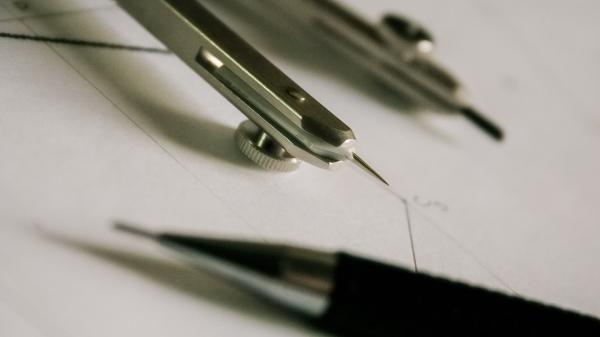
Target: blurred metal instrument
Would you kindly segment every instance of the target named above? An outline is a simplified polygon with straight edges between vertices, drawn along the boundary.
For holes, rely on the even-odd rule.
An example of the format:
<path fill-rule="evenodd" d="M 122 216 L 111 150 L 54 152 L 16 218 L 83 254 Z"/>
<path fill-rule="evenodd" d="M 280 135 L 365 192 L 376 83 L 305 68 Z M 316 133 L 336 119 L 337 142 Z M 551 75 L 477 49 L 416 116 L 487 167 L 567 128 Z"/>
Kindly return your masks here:
<path fill-rule="evenodd" d="M 283 244 L 220 239 L 165 232 L 153 232 L 121 223 L 114 227 L 123 232 L 154 241 L 196 268 L 209 272 L 289 310 L 328 335 L 362 337 L 410 336 L 415 337 L 449 336 L 560 336 L 597 337 L 600 333 L 600 319 L 542 303 L 423 273 L 410 271 L 401 267 L 343 252 L 330 252 Z"/>
<path fill-rule="evenodd" d="M 204 7 L 194 0 L 118 0 L 119 5 L 124 9 L 248 117 L 249 121 L 243 122 L 236 132 L 236 140 L 243 153 L 264 168 L 279 171 L 292 171 L 303 161 L 328 170 L 335 167 L 341 162 L 350 160 L 385 183 L 384 179 L 355 154 L 356 139 L 352 129 L 336 117 L 281 71 Z"/>
<path fill-rule="evenodd" d="M 376 78 L 400 94 L 437 111 L 461 114 L 496 140 L 502 140 L 503 132 L 499 127 L 479 113 L 467 102 L 464 88 L 456 78 L 433 59 L 434 41 L 432 34 L 423 26 L 405 17 L 396 15 L 385 15 L 379 23 L 371 23 L 332 0 L 297 0 L 291 1 L 263 0 L 306 26 L 306 31 L 316 32 L 316 37 L 321 39 L 370 73 Z"/>

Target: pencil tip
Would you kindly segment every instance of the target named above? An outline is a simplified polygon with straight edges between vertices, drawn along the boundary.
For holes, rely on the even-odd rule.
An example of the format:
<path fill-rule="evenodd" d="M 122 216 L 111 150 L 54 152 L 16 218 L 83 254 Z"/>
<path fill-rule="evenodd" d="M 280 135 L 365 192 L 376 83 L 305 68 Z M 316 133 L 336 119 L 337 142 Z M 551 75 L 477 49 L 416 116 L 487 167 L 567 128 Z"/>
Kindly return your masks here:
<path fill-rule="evenodd" d="M 476 110 L 470 107 L 466 107 L 461 109 L 461 113 L 470 121 L 480 129 L 493 138 L 498 141 L 502 141 L 504 138 L 504 133 L 502 129 L 490 120 L 485 117 L 480 113 Z"/>
<path fill-rule="evenodd" d="M 376 178 L 382 182 L 389 187 L 389 183 L 379 174 L 369 165 L 361 158 L 355 153 L 353 153 L 353 160 L 357 165 L 368 173 Z"/>
<path fill-rule="evenodd" d="M 141 237 L 150 238 L 154 239 L 157 235 L 154 233 L 150 231 L 133 226 L 128 224 L 118 222 L 114 224 L 114 229 L 125 233 Z"/>

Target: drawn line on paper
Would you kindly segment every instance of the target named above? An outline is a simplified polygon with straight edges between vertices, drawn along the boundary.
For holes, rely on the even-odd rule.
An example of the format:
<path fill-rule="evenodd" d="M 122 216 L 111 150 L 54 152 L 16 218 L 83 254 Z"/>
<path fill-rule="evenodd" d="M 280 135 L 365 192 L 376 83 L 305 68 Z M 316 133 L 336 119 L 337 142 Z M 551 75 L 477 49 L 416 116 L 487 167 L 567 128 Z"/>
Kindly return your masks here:
<path fill-rule="evenodd" d="M 481 260 L 479 259 L 475 253 L 453 236 L 446 231 L 438 224 L 427 216 L 416 207 L 411 207 L 410 200 L 391 188 L 386 189 L 399 200 L 403 203 L 408 224 L 408 228 L 412 251 L 413 253 L 413 261 L 415 264 L 415 271 L 417 271 L 416 255 L 412 228 L 414 216 L 418 216 L 422 218 L 426 224 L 428 224 L 443 235 L 455 245 L 470 258 L 481 268 L 507 290 L 517 296 L 521 296 L 515 290 Z"/>
<path fill-rule="evenodd" d="M 47 47 L 69 67 L 95 90 L 121 114 L 126 118 L 138 129 L 146 136 L 180 167 L 196 181 L 206 189 L 209 193 L 223 204 L 231 213 L 237 217 L 257 235 L 257 238 L 265 242 L 268 242 L 260 232 L 235 209 L 226 202 L 212 189 L 201 180 L 200 177 L 191 170 L 162 144 L 128 114 L 120 106 L 78 69 L 50 43 L 45 43 Z M 34 29 L 21 20 L 19 21 L 30 31 L 35 34 Z"/>
<path fill-rule="evenodd" d="M 44 36 L 36 35 L 14 33 L 0 32 L 0 38 L 14 39 L 19 40 L 47 43 L 57 44 L 72 45 L 80 47 L 102 48 L 107 49 L 131 51 L 138 52 L 142 52 L 162 54 L 171 54 L 171 51 L 163 48 L 148 47 L 120 44 L 98 41 L 92 41 L 86 40 Z"/>
<path fill-rule="evenodd" d="M 405 211 L 409 237 L 410 238 L 410 242 L 414 267 L 415 272 L 419 272 L 419 269 L 417 263 L 415 248 L 413 236 L 412 225 L 410 210 L 407 199 L 402 198 L 402 203 L 403 201 Z"/>
<path fill-rule="evenodd" d="M 493 278 L 500 284 L 515 295 L 520 297 L 520 294 L 515 290 L 505 281 L 482 261 L 481 261 L 473 251 L 463 244 L 457 239 L 446 231 L 439 225 L 434 221 L 428 217 L 423 213 L 417 210 L 414 211 L 420 216 L 424 221 L 430 225 L 458 247 L 461 250 L 466 254 L 478 265 L 483 269 Z"/>
<path fill-rule="evenodd" d="M 424 208 L 427 208 L 436 209 L 443 212 L 449 212 L 449 209 L 450 210 L 448 205 L 444 203 L 439 201 L 423 200 L 420 195 L 415 195 L 413 198 L 413 202 L 418 205 Z"/>
<path fill-rule="evenodd" d="M 21 13 L 21 15 L 14 17 L 5 18 L 0 20 L 0 23 L 23 20 L 39 19 L 46 18 L 58 17 L 67 15 L 84 14 L 82 13 L 95 12 L 105 10 L 113 10 L 118 8 L 117 6 L 113 5 L 93 7 L 92 8 L 72 9 L 63 11 L 40 13 L 27 13 L 31 7 L 26 3 L 24 2 L 18 5 L 13 2 L 13 6 L 17 8 Z M 7 5 L 0 4 L 1 7 L 7 8 Z M 25 5 L 28 8 L 24 8 Z"/>

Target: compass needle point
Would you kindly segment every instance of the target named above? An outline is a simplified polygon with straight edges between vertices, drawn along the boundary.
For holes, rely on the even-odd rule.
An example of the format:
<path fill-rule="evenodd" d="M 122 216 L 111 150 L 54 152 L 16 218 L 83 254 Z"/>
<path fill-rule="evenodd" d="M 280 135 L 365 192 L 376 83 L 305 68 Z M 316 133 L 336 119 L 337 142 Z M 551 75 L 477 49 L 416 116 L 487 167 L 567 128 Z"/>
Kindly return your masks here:
<path fill-rule="evenodd" d="M 389 187 L 389 183 L 367 163 L 355 153 L 353 153 L 353 162 L 362 169 L 382 182 Z"/>

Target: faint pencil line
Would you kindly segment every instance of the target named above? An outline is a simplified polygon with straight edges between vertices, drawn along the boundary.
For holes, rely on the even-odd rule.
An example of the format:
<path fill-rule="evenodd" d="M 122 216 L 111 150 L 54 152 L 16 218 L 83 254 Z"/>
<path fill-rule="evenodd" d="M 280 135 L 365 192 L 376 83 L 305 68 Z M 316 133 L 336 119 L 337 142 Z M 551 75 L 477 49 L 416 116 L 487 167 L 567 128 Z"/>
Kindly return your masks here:
<path fill-rule="evenodd" d="M 439 225 L 416 208 L 416 207 L 412 207 L 413 211 L 427 223 L 432 226 L 453 243 L 479 266 L 484 270 L 503 287 L 518 297 L 519 293 L 515 291 L 512 287 L 486 265 L 467 247 L 447 232 Z M 409 234 L 411 238 L 411 244 L 413 249 L 413 253 L 416 261 L 416 254 L 414 254 L 415 248 L 412 244 L 412 223 L 409 211 L 411 208 L 410 201 L 405 197 L 391 188 L 391 187 L 386 189 L 404 204 L 407 215 L 407 220 L 409 220 Z"/>
<path fill-rule="evenodd" d="M 497 274 L 490 268 L 479 259 L 476 254 L 454 237 L 446 231 L 434 221 L 421 212 L 415 210 L 418 215 L 427 223 L 428 223 L 453 243 L 466 254 L 478 265 L 482 268 L 493 278 L 508 290 L 515 295 L 519 295 L 517 291 L 515 290 Z"/>
<path fill-rule="evenodd" d="M 256 234 L 259 239 L 266 242 L 266 240 L 263 235 L 232 207 L 222 198 L 201 180 L 199 176 L 192 171 L 145 129 L 128 114 L 113 100 L 102 90 L 89 79 L 58 51 L 50 44 L 46 44 L 50 50 L 54 53 L 67 65 L 114 107 L 118 111 L 156 145 L 181 168 L 186 172 L 209 193 L 216 199 L 224 205 L 232 214 L 238 218 Z M 35 33 L 32 27 L 31 27 L 21 20 L 20 22 L 33 33 Z"/>
<path fill-rule="evenodd" d="M 409 205 L 408 206 L 408 201 L 404 198 L 401 199 L 404 205 L 405 212 L 408 229 L 409 236 L 414 267 L 415 272 L 419 272 L 416 255 L 413 234 L 412 224 Z"/>
<path fill-rule="evenodd" d="M 108 5 L 106 6 L 102 6 L 90 8 L 87 8 L 54 12 L 47 13 L 31 14 L 30 15 L 26 14 L 21 16 L 14 16 L 0 20 L 0 23 L 7 22 L 22 20 L 40 19 L 43 18 L 55 17 L 67 15 L 80 14 L 88 12 L 106 10 L 111 10 L 117 8 L 116 6 L 112 5 Z"/>
<path fill-rule="evenodd" d="M 93 41 L 87 40 L 66 38 L 45 36 L 26 34 L 4 32 L 0 32 L 0 38 L 4 38 L 11 39 L 29 41 L 47 43 L 68 45 L 72 45 L 80 47 L 87 47 L 119 50 L 165 54 L 172 54 L 169 50 L 161 48 L 129 45 L 98 41 Z"/>

